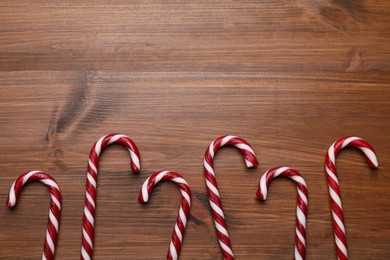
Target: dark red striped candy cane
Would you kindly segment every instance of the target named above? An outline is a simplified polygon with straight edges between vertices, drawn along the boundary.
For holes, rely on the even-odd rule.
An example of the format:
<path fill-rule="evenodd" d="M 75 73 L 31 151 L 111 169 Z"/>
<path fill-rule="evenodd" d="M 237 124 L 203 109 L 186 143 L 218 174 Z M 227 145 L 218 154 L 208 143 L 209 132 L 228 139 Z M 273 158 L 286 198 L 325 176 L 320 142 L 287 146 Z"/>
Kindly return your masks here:
<path fill-rule="evenodd" d="M 226 145 L 234 146 L 240 150 L 244 158 L 247 168 L 251 168 L 257 166 L 258 164 L 255 154 L 251 146 L 244 139 L 234 136 L 228 135 L 230 136 L 222 136 L 216 139 L 210 144 L 205 153 L 204 164 L 204 171 L 209 200 L 211 208 L 215 226 L 219 240 L 219 243 L 224 259 L 234 259 L 234 255 L 231 244 L 228 232 L 225 218 L 222 207 L 222 203 L 219 192 L 214 170 L 213 163 L 214 157 L 217 150 Z"/>
<path fill-rule="evenodd" d="M 295 248 L 295 260 L 304 260 L 306 252 L 306 225 L 308 206 L 308 195 L 307 186 L 305 181 L 299 172 L 291 168 L 287 167 L 276 167 L 267 171 L 261 178 L 259 184 L 259 188 L 257 192 L 256 197 L 260 200 L 266 200 L 268 192 L 268 187 L 271 181 L 275 178 L 281 176 L 287 177 L 293 180 L 297 185 L 297 193 L 298 191 L 296 214 L 296 225 Z"/>
<path fill-rule="evenodd" d="M 181 249 L 186 227 L 188 220 L 190 212 L 191 200 L 191 191 L 189 186 L 185 179 L 179 174 L 174 172 L 166 171 L 161 171 L 153 174 L 145 181 L 141 189 L 139 197 L 139 201 L 142 203 L 148 202 L 150 195 L 154 188 L 159 182 L 167 180 L 171 181 L 175 183 L 179 186 L 182 197 L 182 202 L 179 211 L 174 230 L 167 255 L 167 260 L 177 260 Z"/>
<path fill-rule="evenodd" d="M 49 175 L 43 172 L 39 171 L 31 171 L 25 173 L 17 178 L 13 184 L 12 184 L 6 204 L 9 207 L 13 207 L 15 206 L 21 191 L 24 185 L 30 182 L 34 181 L 38 181 L 44 184 L 48 187 L 50 194 L 51 198 L 49 215 L 42 257 L 43 260 L 54 260 L 55 252 L 59 230 L 61 210 L 61 193 L 58 185 L 56 181 Z"/>
<path fill-rule="evenodd" d="M 345 225 L 339 183 L 336 169 L 335 160 L 338 153 L 345 147 L 355 147 L 361 150 L 365 155 L 371 168 L 378 168 L 378 163 L 377 158 L 373 149 L 366 141 L 358 137 L 344 137 L 341 138 L 331 145 L 326 156 L 325 166 L 328 182 L 330 199 L 332 210 L 332 214 L 334 231 L 337 255 L 339 260 L 344 260 L 348 259 L 347 248 L 347 244 L 345 232 Z"/>
<path fill-rule="evenodd" d="M 90 152 L 87 173 L 87 177 L 85 203 L 83 221 L 82 244 L 81 255 L 80 259 L 90 260 L 93 256 L 94 225 L 95 219 L 96 194 L 97 182 L 97 178 L 99 157 L 103 149 L 112 144 L 120 144 L 127 148 L 130 154 L 131 166 L 131 170 L 135 173 L 140 172 L 140 158 L 138 149 L 134 142 L 127 136 L 120 134 L 109 134 L 101 138 L 95 143 Z"/>

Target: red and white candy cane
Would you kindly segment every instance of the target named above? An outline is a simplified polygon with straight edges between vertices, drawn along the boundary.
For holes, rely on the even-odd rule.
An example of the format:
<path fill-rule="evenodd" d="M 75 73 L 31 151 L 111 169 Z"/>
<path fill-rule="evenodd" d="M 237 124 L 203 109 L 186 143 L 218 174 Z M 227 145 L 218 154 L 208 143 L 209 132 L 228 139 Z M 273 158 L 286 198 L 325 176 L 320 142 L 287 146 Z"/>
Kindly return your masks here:
<path fill-rule="evenodd" d="M 103 149 L 112 144 L 120 144 L 127 148 L 130 154 L 131 167 L 132 172 L 136 173 L 140 171 L 140 158 L 138 149 L 134 142 L 127 136 L 120 134 L 109 134 L 101 138 L 95 143 L 90 152 L 87 173 L 87 177 L 85 203 L 83 221 L 81 259 L 92 259 L 93 255 L 94 224 L 95 220 L 96 191 L 97 185 L 97 178 L 99 157 Z"/>
<path fill-rule="evenodd" d="M 256 196 L 260 200 L 266 200 L 268 191 L 268 187 L 271 181 L 275 178 L 279 176 L 284 176 L 289 178 L 296 182 L 297 186 L 298 195 L 297 199 L 296 218 L 296 225 L 295 248 L 295 259 L 300 260 L 305 259 L 306 243 L 306 225 L 308 205 L 308 193 L 307 186 L 305 181 L 299 172 L 291 168 L 287 167 L 276 167 L 269 170 L 261 177 L 258 190 Z"/>
<path fill-rule="evenodd" d="M 25 173 L 17 178 L 13 184 L 12 184 L 6 204 L 9 207 L 14 207 L 16 204 L 22 188 L 26 184 L 33 181 L 40 181 L 48 187 L 50 194 L 51 198 L 49 215 L 47 227 L 42 258 L 44 260 L 50 260 L 54 259 L 55 251 L 59 229 L 61 210 L 61 193 L 58 185 L 56 181 L 49 175 L 43 172 L 39 171 L 31 171 Z"/>
<path fill-rule="evenodd" d="M 359 149 L 364 153 L 367 158 L 370 167 L 374 168 L 378 168 L 378 163 L 377 158 L 373 149 L 367 142 L 362 139 L 358 137 L 343 137 L 338 140 L 333 144 L 330 147 L 326 156 L 325 166 L 326 170 L 331 204 L 336 247 L 338 259 L 343 260 L 348 259 L 347 250 L 347 244 L 346 240 L 344 218 L 341 199 L 340 191 L 335 162 L 335 159 L 337 155 L 343 148 L 348 147 L 355 147 Z"/>
<path fill-rule="evenodd" d="M 255 154 L 251 146 L 244 139 L 234 136 L 228 136 L 222 136 L 216 139 L 210 144 L 205 153 L 204 164 L 204 171 L 210 206 L 211 206 L 212 214 L 219 241 L 220 246 L 224 259 L 234 259 L 234 255 L 231 244 L 223 211 L 222 207 L 222 203 L 219 192 L 214 170 L 213 165 L 214 156 L 218 149 L 226 145 L 236 146 L 241 152 L 244 157 L 247 169 L 257 166 L 258 164 Z"/>
<path fill-rule="evenodd" d="M 184 235 L 190 212 L 191 200 L 191 191 L 189 186 L 185 179 L 179 174 L 174 172 L 168 171 L 160 171 L 151 175 L 143 184 L 138 198 L 139 202 L 144 203 L 148 202 L 151 193 L 156 185 L 161 181 L 167 180 L 171 181 L 175 183 L 179 186 L 182 197 L 182 202 L 181 204 L 171 240 L 169 249 L 167 255 L 167 259 L 172 260 L 177 260 L 180 252 Z"/>

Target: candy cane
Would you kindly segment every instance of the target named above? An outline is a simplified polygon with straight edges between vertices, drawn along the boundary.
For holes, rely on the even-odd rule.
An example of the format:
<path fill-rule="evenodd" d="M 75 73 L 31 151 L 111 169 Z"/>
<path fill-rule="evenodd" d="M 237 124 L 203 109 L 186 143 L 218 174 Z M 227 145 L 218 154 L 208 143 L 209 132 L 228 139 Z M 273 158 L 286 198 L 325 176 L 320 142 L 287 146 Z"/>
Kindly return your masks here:
<path fill-rule="evenodd" d="M 9 207 L 14 207 L 16 204 L 22 188 L 26 184 L 33 181 L 40 181 L 48 187 L 50 194 L 51 198 L 49 215 L 46 234 L 43 251 L 42 260 L 50 260 L 54 259 L 55 251 L 59 229 L 60 218 L 61 212 L 61 195 L 59 187 L 56 181 L 49 175 L 43 172 L 39 171 L 31 171 L 23 174 L 16 179 L 11 188 L 9 194 L 6 204 Z"/>
<path fill-rule="evenodd" d="M 146 180 L 142 186 L 139 196 L 139 202 L 144 203 L 148 202 L 150 195 L 153 190 L 154 186 L 161 181 L 169 180 L 175 183 L 179 186 L 182 197 L 182 202 L 179 211 L 174 230 L 167 255 L 167 259 L 172 260 L 177 260 L 180 252 L 184 235 L 190 212 L 191 198 L 191 191 L 189 186 L 185 179 L 180 175 L 174 172 L 166 171 L 161 171 L 153 174 Z"/>
<path fill-rule="evenodd" d="M 130 154 L 132 172 L 137 173 L 140 169 L 140 158 L 138 149 L 134 142 L 127 136 L 119 134 L 109 134 L 101 138 L 95 143 L 90 152 L 87 173 L 87 177 L 85 203 L 83 221 L 82 246 L 81 253 L 81 259 L 92 259 L 93 251 L 94 228 L 95 216 L 96 195 L 97 181 L 98 165 L 99 157 L 103 149 L 112 144 L 120 144 L 126 147 Z"/>
<path fill-rule="evenodd" d="M 308 196 L 307 186 L 305 181 L 299 172 L 291 168 L 287 167 L 276 167 L 269 170 L 261 177 L 258 190 L 256 196 L 260 200 L 266 200 L 268 191 L 268 187 L 271 181 L 275 178 L 279 176 L 284 176 L 289 178 L 296 182 L 297 186 L 298 195 L 297 199 L 296 218 L 296 225 L 295 248 L 295 259 L 305 259 L 306 243 L 306 227 Z"/>
<path fill-rule="evenodd" d="M 344 147 L 348 147 L 350 146 L 358 148 L 364 153 L 367 158 L 370 167 L 374 168 L 378 168 L 378 163 L 377 158 L 373 149 L 367 142 L 360 138 L 356 137 L 343 137 L 338 140 L 333 144 L 330 147 L 326 156 L 325 166 L 327 175 L 327 179 L 329 187 L 330 201 L 331 201 L 333 222 L 334 231 L 336 247 L 338 259 L 343 260 L 348 259 L 347 250 L 347 245 L 345 233 L 344 215 L 343 214 L 341 198 L 338 178 L 335 163 L 335 159 L 337 155 Z"/>
<path fill-rule="evenodd" d="M 237 147 L 241 152 L 244 157 L 247 169 L 257 166 L 258 164 L 255 154 L 251 146 L 243 139 L 233 136 L 221 136 L 212 142 L 207 149 L 205 153 L 204 164 L 204 171 L 210 206 L 212 210 L 212 214 L 219 241 L 220 246 L 224 259 L 234 259 L 234 254 L 232 248 L 222 207 L 222 203 L 218 189 L 217 183 L 213 166 L 213 161 L 215 154 L 220 147 L 227 145 L 231 145 Z"/>

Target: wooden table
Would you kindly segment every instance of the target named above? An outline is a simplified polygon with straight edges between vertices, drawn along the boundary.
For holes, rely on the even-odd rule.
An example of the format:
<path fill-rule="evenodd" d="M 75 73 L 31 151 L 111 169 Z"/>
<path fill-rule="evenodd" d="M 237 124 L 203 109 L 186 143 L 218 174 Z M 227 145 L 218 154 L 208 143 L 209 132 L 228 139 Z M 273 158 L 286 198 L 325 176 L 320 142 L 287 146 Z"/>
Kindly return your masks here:
<path fill-rule="evenodd" d="M 256 169 L 246 170 L 238 149 L 223 148 L 216 157 L 215 167 L 236 259 L 293 259 L 296 192 L 294 182 L 281 178 L 273 182 L 267 202 L 261 203 L 254 198 L 259 179 L 266 169 L 285 164 L 300 171 L 308 182 L 309 202 L 307 259 L 336 259 L 326 178 L 323 164 L 328 147 L 337 139 L 346 135 L 360 136 L 372 144 L 378 154 L 380 169 L 371 170 L 361 152 L 356 149 L 344 150 L 337 159 L 345 215 L 350 259 L 390 259 L 390 253 L 390 72 L 390 3 L 384 0 L 374 1 L 287 0 L 273 1 L 139 1 L 112 0 L 92 1 L 6 1 L 0 3 L 0 200 L 5 201 L 12 182 L 25 171 L 39 169 L 52 175 L 61 187 L 63 199 L 62 219 L 56 257 L 60 259 L 79 259 L 87 161 L 90 148 L 104 134 L 119 132 L 132 137 L 141 151 L 142 171 L 137 175 L 130 173 L 128 153 L 118 145 L 107 149 L 100 160 L 94 259 L 161 259 L 165 257 L 180 201 L 180 193 L 175 185 L 167 183 L 157 186 L 148 205 L 139 205 L 137 198 L 141 184 L 152 172 L 167 169 L 183 174 L 193 189 L 193 205 L 180 259 L 221 259 L 207 197 L 202 165 L 204 151 L 213 139 L 225 134 L 237 135 L 247 140 L 256 151 L 260 164 Z M 16 209 L 0 208 L 0 259 L 40 259 L 48 213 L 49 197 L 47 188 L 34 182 L 24 189 Z"/>

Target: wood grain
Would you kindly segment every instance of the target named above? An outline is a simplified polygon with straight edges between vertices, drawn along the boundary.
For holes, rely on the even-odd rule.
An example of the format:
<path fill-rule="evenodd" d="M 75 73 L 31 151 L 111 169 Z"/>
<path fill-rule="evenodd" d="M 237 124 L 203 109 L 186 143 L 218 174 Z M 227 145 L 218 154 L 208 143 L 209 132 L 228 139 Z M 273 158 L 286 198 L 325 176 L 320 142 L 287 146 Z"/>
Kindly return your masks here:
<path fill-rule="evenodd" d="M 166 169 L 181 173 L 190 184 L 193 194 L 193 206 L 180 259 L 221 259 L 207 198 L 202 166 L 204 151 L 212 140 L 221 135 L 234 134 L 246 139 L 257 151 L 260 167 L 250 170 L 245 169 L 240 153 L 233 148 L 222 149 L 217 155 L 215 168 L 233 245 L 237 259 L 293 259 L 296 192 L 293 182 L 281 178 L 272 183 L 268 200 L 264 203 L 254 200 L 259 178 L 270 166 L 287 165 L 300 171 L 308 183 L 309 205 L 307 259 L 336 259 L 326 179 L 323 163 L 328 147 L 340 136 L 355 135 L 363 138 L 376 148 L 380 169 L 370 170 L 361 152 L 354 149 L 343 151 L 337 159 L 351 259 L 390 259 L 390 180 L 389 175 L 390 151 L 390 3 L 386 1 L 330 1 L 325 0 L 273 1 L 168 1 L 48 1 L 1 1 L 0 9 L 0 199 L 5 202 L 10 186 L 16 177 L 28 170 L 38 169 L 53 175 L 62 189 L 63 207 L 57 259 L 77 259 L 80 254 L 86 168 L 89 150 L 97 139 L 106 133 L 119 132 L 133 137 L 141 152 L 142 172 L 136 176 L 130 172 L 128 153 L 122 148 L 114 145 L 105 151 L 100 162 L 94 259 L 161 259 L 165 257 L 180 201 L 179 190 L 173 184 L 163 183 L 156 188 L 148 205 L 138 204 L 137 197 L 141 184 L 153 172 Z M 24 189 L 15 210 L 0 206 L 0 259 L 38 259 L 41 254 L 49 204 L 48 192 L 42 184 L 33 183 Z"/>

